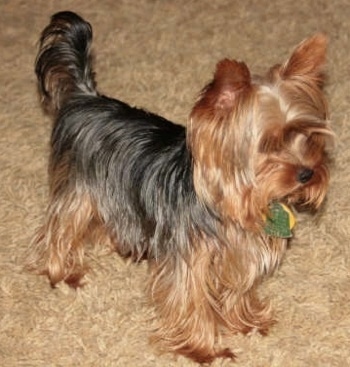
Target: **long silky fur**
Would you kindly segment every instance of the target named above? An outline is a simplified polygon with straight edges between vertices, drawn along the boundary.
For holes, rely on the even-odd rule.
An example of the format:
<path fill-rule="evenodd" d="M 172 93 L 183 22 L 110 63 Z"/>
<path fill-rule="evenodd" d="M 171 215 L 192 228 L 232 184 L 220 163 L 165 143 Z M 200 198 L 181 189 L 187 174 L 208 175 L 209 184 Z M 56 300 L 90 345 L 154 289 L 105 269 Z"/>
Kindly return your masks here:
<path fill-rule="evenodd" d="M 328 125 L 326 104 L 320 88 L 326 41 L 324 35 L 317 35 L 301 44 L 284 65 L 272 67 L 266 79 L 252 81 L 249 70 L 244 63 L 226 59 L 219 63 L 212 82 L 205 87 L 192 111 L 187 129 L 157 115 L 100 94 L 96 89 L 90 47 L 92 36 L 91 26 L 79 16 L 70 12 L 62 12 L 54 15 L 42 34 L 35 68 L 43 107 L 53 117 L 49 169 L 50 199 L 44 222 L 33 240 L 27 266 L 38 273 L 48 275 L 52 286 L 63 280 L 76 288 L 88 269 L 84 259 L 86 241 L 103 242 L 115 247 L 120 254 L 138 260 L 148 258 L 150 265 L 149 292 L 159 320 L 153 339 L 167 351 L 183 354 L 199 362 L 210 362 L 217 357 L 235 358 L 230 349 L 217 347 L 218 335 L 223 327 L 232 332 L 247 333 L 254 328 L 265 334 L 273 321 L 269 303 L 258 300 L 256 289 L 263 278 L 273 272 L 279 264 L 286 250 L 287 240 L 268 236 L 263 229 L 263 215 L 267 215 L 269 202 L 279 200 L 292 204 L 303 202 L 319 207 L 325 196 L 329 178 L 326 148 L 331 132 Z M 298 173 L 306 167 L 314 173 L 309 182 L 298 182 Z"/>

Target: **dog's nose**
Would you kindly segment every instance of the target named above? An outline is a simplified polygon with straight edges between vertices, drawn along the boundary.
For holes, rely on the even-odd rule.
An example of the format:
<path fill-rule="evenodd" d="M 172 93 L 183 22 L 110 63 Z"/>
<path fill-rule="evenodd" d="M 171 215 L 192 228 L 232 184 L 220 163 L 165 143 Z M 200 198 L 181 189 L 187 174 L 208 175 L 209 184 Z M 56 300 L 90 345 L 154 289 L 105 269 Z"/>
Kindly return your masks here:
<path fill-rule="evenodd" d="M 312 169 L 303 167 L 298 171 L 297 178 L 298 182 L 304 184 L 310 181 L 314 174 L 314 172 Z"/>

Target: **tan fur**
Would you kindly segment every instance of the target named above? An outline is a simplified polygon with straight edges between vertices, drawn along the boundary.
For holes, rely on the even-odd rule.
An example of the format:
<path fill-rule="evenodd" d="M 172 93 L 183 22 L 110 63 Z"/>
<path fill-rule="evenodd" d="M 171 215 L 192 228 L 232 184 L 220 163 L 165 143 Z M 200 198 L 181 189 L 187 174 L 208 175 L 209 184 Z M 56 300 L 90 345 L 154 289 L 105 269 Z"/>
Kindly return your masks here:
<path fill-rule="evenodd" d="M 96 209 L 87 193 L 77 197 L 76 193 L 69 194 L 57 201 L 52 202 L 47 210 L 45 222 L 43 226 L 39 228 L 33 241 L 32 249 L 28 261 L 28 267 L 35 270 L 39 274 L 47 275 L 50 281 L 53 286 L 63 280 L 71 286 L 76 287 L 82 285 L 81 280 L 88 270 L 88 266 L 84 263 L 85 247 L 86 243 L 102 244 L 105 246 L 116 247 L 101 222 L 97 214 Z"/>

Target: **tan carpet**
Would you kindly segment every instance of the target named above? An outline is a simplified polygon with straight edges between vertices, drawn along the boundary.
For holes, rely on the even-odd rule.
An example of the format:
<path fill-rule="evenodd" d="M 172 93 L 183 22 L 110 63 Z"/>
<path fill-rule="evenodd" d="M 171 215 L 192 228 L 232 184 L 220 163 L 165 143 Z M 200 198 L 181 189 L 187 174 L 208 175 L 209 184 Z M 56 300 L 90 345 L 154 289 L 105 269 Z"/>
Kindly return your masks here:
<path fill-rule="evenodd" d="M 184 358 L 175 360 L 168 356 L 157 357 L 147 343 L 149 308 L 145 303 L 144 292 L 145 264 L 138 266 L 124 264 L 116 254 L 105 256 L 101 250 L 91 255 L 89 260 L 94 270 L 86 287 L 76 292 L 64 286 L 52 291 L 45 279 L 22 271 L 23 256 L 36 226 L 40 223 L 47 198 L 46 170 L 50 122 L 41 112 L 37 98 L 33 66 L 38 36 L 53 12 L 66 9 L 75 10 L 88 19 L 94 26 L 97 79 L 103 92 L 162 114 L 183 124 L 197 93 L 211 76 L 216 62 L 225 56 L 246 60 L 254 70 L 259 71 L 286 58 L 292 47 L 304 38 L 318 30 L 326 31 L 331 38 L 328 65 L 329 82 L 327 86 L 334 128 L 339 137 L 331 188 L 324 213 L 314 219 L 307 217 L 299 219 L 297 232 L 283 265 L 274 277 L 264 284 L 262 292 L 271 298 L 279 321 L 266 338 L 256 335 L 250 337 L 234 336 L 228 341 L 239 357 L 236 365 L 248 367 L 350 366 L 350 186 L 350 6 L 348 0 L 281 0 L 265 1 L 257 0 L 149 1 L 143 0 L 105 1 L 101 0 L 49 1 L 1 0 L 0 5 L 0 305 L 0 366 L 195 366 Z M 230 366 L 231 362 L 218 360 L 213 366 Z"/>

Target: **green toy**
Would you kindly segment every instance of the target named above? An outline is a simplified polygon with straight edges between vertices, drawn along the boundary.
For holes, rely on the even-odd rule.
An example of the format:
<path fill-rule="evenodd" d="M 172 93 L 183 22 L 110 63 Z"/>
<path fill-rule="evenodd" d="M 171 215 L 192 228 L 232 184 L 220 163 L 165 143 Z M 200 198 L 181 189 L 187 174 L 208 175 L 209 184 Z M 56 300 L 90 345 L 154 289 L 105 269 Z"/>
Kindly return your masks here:
<path fill-rule="evenodd" d="M 292 237 L 292 229 L 294 226 L 296 221 L 294 216 L 290 209 L 286 205 L 276 202 L 271 204 L 269 213 L 265 218 L 264 216 L 265 225 L 264 229 L 267 234 L 274 237 L 284 238 L 288 238 Z"/>

